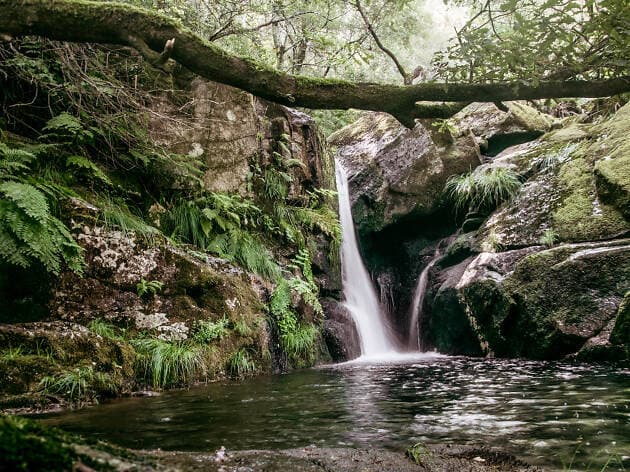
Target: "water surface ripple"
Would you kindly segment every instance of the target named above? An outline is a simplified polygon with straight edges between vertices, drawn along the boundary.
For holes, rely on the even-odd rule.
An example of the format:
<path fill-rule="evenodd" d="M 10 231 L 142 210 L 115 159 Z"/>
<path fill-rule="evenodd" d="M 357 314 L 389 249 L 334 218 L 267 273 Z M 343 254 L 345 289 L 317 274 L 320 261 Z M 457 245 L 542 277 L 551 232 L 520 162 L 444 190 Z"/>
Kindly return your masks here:
<path fill-rule="evenodd" d="M 240 382 L 222 382 L 188 390 L 168 392 L 158 397 L 122 399 L 79 411 L 44 416 L 43 421 L 83 434 L 102 438 L 127 447 L 198 451 L 214 450 L 223 445 L 230 449 L 279 449 L 313 445 L 332 447 L 380 447 L 401 450 L 418 441 L 484 445 L 501 448 L 531 463 L 545 466 L 546 470 L 601 470 L 607 464 L 607 471 L 630 470 L 630 369 L 590 365 L 427 356 L 401 363 L 372 364 L 364 362 L 318 368 L 282 375 L 259 377 Z"/>

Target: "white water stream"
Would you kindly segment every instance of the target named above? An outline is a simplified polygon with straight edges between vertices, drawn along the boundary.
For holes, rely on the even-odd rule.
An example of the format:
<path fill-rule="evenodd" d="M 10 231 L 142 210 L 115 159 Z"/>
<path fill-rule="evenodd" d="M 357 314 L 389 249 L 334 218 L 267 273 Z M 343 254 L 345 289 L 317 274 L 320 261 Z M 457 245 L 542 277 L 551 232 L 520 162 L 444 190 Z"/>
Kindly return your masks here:
<path fill-rule="evenodd" d="M 336 175 L 339 204 L 340 221 L 342 229 L 342 243 L 341 252 L 343 288 L 346 307 L 352 316 L 360 338 L 362 357 L 371 358 L 387 357 L 397 352 L 391 331 L 382 314 L 377 296 L 359 251 L 351 210 L 347 176 L 341 165 L 337 162 L 336 169 Z"/>
<path fill-rule="evenodd" d="M 410 321 L 409 326 L 409 336 L 408 347 L 412 349 L 420 349 L 420 331 L 419 322 L 427 287 L 429 272 L 441 256 L 440 244 L 438 244 L 433 257 L 427 266 L 423 270 L 420 275 L 415 290 L 409 316 Z"/>

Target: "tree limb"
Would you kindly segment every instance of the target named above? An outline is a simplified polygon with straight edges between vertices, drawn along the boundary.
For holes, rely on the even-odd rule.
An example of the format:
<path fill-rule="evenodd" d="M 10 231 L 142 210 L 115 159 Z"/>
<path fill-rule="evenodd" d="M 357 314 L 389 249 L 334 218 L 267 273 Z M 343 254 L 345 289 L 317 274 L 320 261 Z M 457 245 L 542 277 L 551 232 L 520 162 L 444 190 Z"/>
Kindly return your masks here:
<path fill-rule="evenodd" d="M 388 112 L 407 126 L 413 126 L 415 118 L 447 118 L 468 102 L 489 102 L 568 97 L 602 97 L 630 91 L 630 76 L 600 81 L 542 82 L 536 85 L 517 83 L 468 84 L 424 83 L 407 86 L 367 83 L 356 83 L 340 80 L 315 78 L 286 74 L 244 58 L 231 55 L 175 22 L 157 13 L 122 4 L 84 0 L 0 0 L 0 36 L 38 35 L 57 40 L 125 45 L 136 48 L 152 60 L 159 59 L 167 40 L 174 40 L 169 57 L 193 72 L 208 79 L 242 89 L 264 99 L 289 106 L 298 106 L 315 109 L 346 109 L 350 108 Z M 448 105 L 430 104 L 416 104 L 421 101 L 430 102 L 456 102 Z"/>
<path fill-rule="evenodd" d="M 404 85 L 410 85 L 412 81 L 403 66 L 394 53 L 383 44 L 376 32 L 359 0 L 355 0 L 354 4 L 370 34 L 378 47 L 384 53 L 391 58 L 403 79 Z"/>

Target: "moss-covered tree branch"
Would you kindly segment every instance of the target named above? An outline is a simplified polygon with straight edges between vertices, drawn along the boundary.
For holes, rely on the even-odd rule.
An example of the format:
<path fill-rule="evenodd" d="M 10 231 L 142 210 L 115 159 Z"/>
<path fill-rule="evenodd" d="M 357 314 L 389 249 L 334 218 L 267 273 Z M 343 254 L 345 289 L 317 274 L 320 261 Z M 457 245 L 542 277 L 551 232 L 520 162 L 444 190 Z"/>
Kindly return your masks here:
<path fill-rule="evenodd" d="M 598 81 L 544 82 L 534 86 L 517 83 L 465 84 L 426 83 L 407 86 L 367 83 L 356 83 L 331 79 L 321 79 L 290 75 L 261 65 L 251 60 L 231 55 L 170 19 L 151 11 L 116 3 L 81 0 L 0 0 L 0 35 L 20 36 L 25 35 L 38 35 L 56 40 L 116 44 L 133 47 L 153 61 L 158 61 L 168 41 L 174 39 L 170 44 L 169 57 L 202 77 L 242 89 L 262 98 L 289 106 L 298 106 L 315 109 L 358 109 L 389 112 L 407 126 L 413 126 L 415 118 L 446 118 L 470 102 L 487 102 L 564 97 L 602 97 L 630 91 L 630 77 Z M 416 102 L 454 102 L 446 105 L 434 104 L 419 104 Z"/>

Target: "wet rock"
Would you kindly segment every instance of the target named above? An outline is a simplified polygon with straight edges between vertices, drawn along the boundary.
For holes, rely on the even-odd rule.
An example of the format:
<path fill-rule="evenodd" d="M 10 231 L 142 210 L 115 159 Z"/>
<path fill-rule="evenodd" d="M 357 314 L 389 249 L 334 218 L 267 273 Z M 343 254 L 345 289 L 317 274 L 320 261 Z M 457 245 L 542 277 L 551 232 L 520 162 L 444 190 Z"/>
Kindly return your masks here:
<path fill-rule="evenodd" d="M 480 164 L 478 147 L 472 135 L 464 135 L 445 143 L 430 124 L 418 123 L 412 131 L 404 127 L 388 115 L 379 113 L 368 113 L 354 123 L 332 135 L 328 141 L 337 148 L 337 158 L 342 162 L 348 173 L 353 217 L 360 233 L 364 234 L 379 231 L 405 217 L 431 215 L 439 209 L 442 189 L 449 176 L 465 172 Z"/>
<path fill-rule="evenodd" d="M 353 359 L 360 356 L 361 352 L 360 340 L 353 320 L 350 314 L 340 302 L 332 299 L 323 299 L 322 304 L 326 317 L 323 334 L 326 345 L 334 362 L 341 362 Z"/>
<path fill-rule="evenodd" d="M 630 106 L 626 105 L 614 116 L 597 126 L 582 126 L 575 132 L 555 131 L 528 145 L 510 148 L 493 160 L 490 166 L 508 166 L 522 175 L 528 177 L 517 196 L 493 213 L 480 231 L 480 247 L 484 250 L 502 250 L 539 244 L 545 234 L 553 238 L 554 242 L 574 242 L 603 240 L 622 236 L 630 231 L 630 222 L 624 213 L 630 207 L 624 199 L 625 187 L 630 188 L 630 175 L 626 170 L 629 166 L 627 160 L 630 151 L 624 151 L 625 140 L 621 137 L 630 134 Z"/>
<path fill-rule="evenodd" d="M 454 347 L 462 344 L 451 326 L 460 326 L 460 333 L 468 330 L 473 333 L 480 350 L 485 354 L 503 357 L 525 357 L 541 359 L 556 359 L 576 353 L 581 350 L 604 352 L 612 344 L 621 344 L 613 333 L 618 333 L 616 325 L 624 326 L 625 312 L 620 306 L 630 282 L 630 239 L 606 242 L 562 245 L 549 250 L 539 246 L 498 253 L 484 253 L 445 270 L 437 276 L 438 289 L 433 298 L 427 336 L 438 348 L 446 352 L 475 353 L 470 348 L 463 352 Z M 615 347 L 608 358 L 613 360 L 623 354 Z"/>
<path fill-rule="evenodd" d="M 461 134 L 471 132 L 485 148 L 484 155 L 494 156 L 506 148 L 514 145 L 532 140 L 552 129 L 554 121 L 549 115 L 545 115 L 523 102 L 504 102 L 507 111 L 501 110 L 491 103 L 474 103 L 468 106 L 454 116 L 450 121 L 454 123 Z"/>

